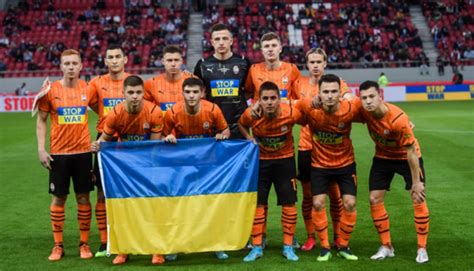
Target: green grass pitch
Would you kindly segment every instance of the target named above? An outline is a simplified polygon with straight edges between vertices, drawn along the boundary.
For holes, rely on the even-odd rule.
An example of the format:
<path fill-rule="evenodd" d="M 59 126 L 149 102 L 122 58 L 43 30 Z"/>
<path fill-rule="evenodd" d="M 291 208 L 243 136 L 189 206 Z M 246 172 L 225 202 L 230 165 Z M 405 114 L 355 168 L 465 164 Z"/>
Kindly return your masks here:
<path fill-rule="evenodd" d="M 276 206 L 274 194 L 270 199 L 268 233 L 269 244 L 263 258 L 253 263 L 243 263 L 242 259 L 248 251 L 230 252 L 231 259 L 219 262 L 211 253 L 180 255 L 178 261 L 166 264 L 162 267 L 152 267 L 150 256 L 133 256 L 124 267 L 112 267 L 112 257 L 80 261 L 78 254 L 79 237 L 74 198 L 70 198 L 67 204 L 64 238 L 66 255 L 60 262 L 50 263 L 47 259 L 53 242 L 49 216 L 50 197 L 47 192 L 48 187 L 47 172 L 38 162 L 35 132 L 35 120 L 27 113 L 0 113 L 0 205 L 2 210 L 0 217 L 0 270 L 102 270 L 106 268 L 119 268 L 123 270 L 159 269 L 197 270 L 350 270 L 474 270 L 474 166 L 474 101 L 405 103 L 398 104 L 405 110 L 416 125 L 415 133 L 420 142 L 427 176 L 427 200 L 430 211 L 431 222 L 428 246 L 430 262 L 423 265 L 416 264 L 415 259 L 417 249 L 412 207 L 409 195 L 404 189 L 403 180 L 398 176 L 392 184 L 392 191 L 386 196 L 386 206 L 391 219 L 391 231 L 396 257 L 382 261 L 372 261 L 368 258 L 376 251 L 379 245 L 379 239 L 370 217 L 367 176 L 374 151 L 374 147 L 364 126 L 355 123 L 352 136 L 357 159 L 358 180 L 358 218 L 351 242 L 352 251 L 360 257 L 358 262 L 348 262 L 336 257 L 327 263 L 315 262 L 319 248 L 310 252 L 296 251 L 300 258 L 299 262 L 290 263 L 281 256 L 281 246 L 282 234 L 280 222 L 280 208 Z M 94 253 L 99 243 L 95 219 L 92 223 L 90 243 Z M 301 244 L 307 237 L 300 213 L 296 235 Z M 96 118 L 92 112 L 90 127 L 92 132 Z M 95 191 L 91 197 L 95 203 Z"/>

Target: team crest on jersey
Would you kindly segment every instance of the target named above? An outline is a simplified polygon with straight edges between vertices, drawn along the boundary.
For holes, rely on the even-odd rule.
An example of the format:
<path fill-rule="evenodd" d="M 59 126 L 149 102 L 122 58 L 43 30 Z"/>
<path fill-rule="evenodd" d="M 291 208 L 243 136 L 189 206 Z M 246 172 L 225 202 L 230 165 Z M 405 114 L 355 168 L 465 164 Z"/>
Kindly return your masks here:
<path fill-rule="evenodd" d="M 284 85 L 288 84 L 289 80 L 287 76 L 283 76 L 285 77 L 282 77 L 282 82 Z"/>
<path fill-rule="evenodd" d="M 209 129 L 210 125 L 209 122 L 205 121 L 203 124 L 203 128 L 205 129 Z"/>
<path fill-rule="evenodd" d="M 233 73 L 237 75 L 238 74 L 240 70 L 238 66 L 236 64 L 233 68 Z"/>
<path fill-rule="evenodd" d="M 345 128 L 345 124 L 343 123 L 339 123 L 338 125 L 338 129 L 344 129 Z"/>
<path fill-rule="evenodd" d="M 389 135 L 390 133 L 390 131 L 386 129 L 383 131 L 384 135 Z"/>
<path fill-rule="evenodd" d="M 51 192 L 54 192 L 55 188 L 55 187 L 54 183 L 50 183 L 50 188 Z"/>
<path fill-rule="evenodd" d="M 81 99 L 84 103 L 87 99 L 87 95 L 86 94 L 82 94 L 81 97 Z"/>
<path fill-rule="evenodd" d="M 146 130 L 148 130 L 150 127 L 149 123 L 147 122 L 146 121 L 143 125 L 143 128 Z"/>
<path fill-rule="evenodd" d="M 281 127 L 281 132 L 286 132 L 288 129 L 289 128 L 285 125 Z"/>

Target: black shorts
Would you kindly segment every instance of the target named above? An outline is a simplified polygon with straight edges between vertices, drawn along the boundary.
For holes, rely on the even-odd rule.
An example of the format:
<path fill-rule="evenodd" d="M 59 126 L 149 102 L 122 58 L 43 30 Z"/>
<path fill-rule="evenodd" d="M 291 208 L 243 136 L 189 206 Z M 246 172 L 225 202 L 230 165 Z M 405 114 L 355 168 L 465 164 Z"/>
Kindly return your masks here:
<path fill-rule="evenodd" d="M 328 194 L 329 185 L 332 180 L 338 183 L 342 195 L 357 195 L 357 186 L 356 165 L 355 163 L 351 163 L 353 164 L 341 168 L 331 169 L 319 168 L 311 167 L 311 182 L 312 192 L 313 196 L 323 194 Z"/>
<path fill-rule="evenodd" d="M 68 195 L 69 193 L 70 179 L 72 178 L 75 193 L 77 194 L 88 193 L 95 189 L 91 179 L 92 161 L 92 156 L 90 152 L 88 153 L 66 155 L 51 155 L 53 159 L 51 162 L 51 168 L 49 176 L 49 193 L 53 194 L 57 196 Z"/>
<path fill-rule="evenodd" d="M 272 183 L 274 183 L 277 196 L 277 204 L 280 205 L 294 204 L 297 200 L 296 184 L 294 181 L 296 174 L 295 162 L 294 157 L 288 158 L 270 160 L 260 160 L 259 171 L 258 196 L 257 205 L 267 205 L 269 193 L 271 189 Z"/>
<path fill-rule="evenodd" d="M 412 180 L 410 168 L 407 160 L 393 160 L 374 157 L 370 172 L 369 183 L 369 190 L 385 190 L 389 191 L 391 183 L 396 172 L 404 178 L 405 182 L 405 189 L 410 190 L 412 186 Z M 419 160 L 420 168 L 422 172 L 423 176 L 420 176 L 420 180 L 425 184 L 426 178 L 422 157 Z"/>
<path fill-rule="evenodd" d="M 98 192 L 102 192 L 103 190 L 101 179 L 101 177 L 98 162 L 98 154 L 96 153 L 93 154 L 94 160 L 93 167 L 93 171 L 96 178 L 95 184 Z M 112 137 L 114 138 L 110 141 L 113 142 L 119 141 L 117 137 Z M 102 134 L 103 133 L 98 133 L 97 136 L 96 140 L 99 139 Z"/>
<path fill-rule="evenodd" d="M 311 151 L 298 151 L 298 174 L 297 179 L 301 181 L 306 183 L 311 181 Z"/>

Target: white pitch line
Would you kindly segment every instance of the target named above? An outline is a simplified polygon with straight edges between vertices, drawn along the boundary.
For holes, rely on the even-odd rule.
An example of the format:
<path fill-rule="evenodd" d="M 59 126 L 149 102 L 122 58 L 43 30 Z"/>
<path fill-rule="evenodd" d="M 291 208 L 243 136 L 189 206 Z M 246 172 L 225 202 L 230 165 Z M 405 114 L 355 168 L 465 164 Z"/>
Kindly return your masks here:
<path fill-rule="evenodd" d="M 416 127 L 412 130 L 416 133 L 417 131 L 426 132 L 443 133 L 448 133 L 465 134 L 474 134 L 474 131 L 472 130 L 462 131 L 464 130 L 453 130 L 435 129 L 420 129 L 415 126 Z"/>

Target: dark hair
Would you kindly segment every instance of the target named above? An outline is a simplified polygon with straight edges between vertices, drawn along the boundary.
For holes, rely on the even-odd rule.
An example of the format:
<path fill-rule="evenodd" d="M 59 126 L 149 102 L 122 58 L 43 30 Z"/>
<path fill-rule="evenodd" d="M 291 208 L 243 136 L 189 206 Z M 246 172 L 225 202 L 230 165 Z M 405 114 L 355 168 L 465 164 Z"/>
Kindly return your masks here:
<path fill-rule="evenodd" d="M 106 49 L 106 53 L 107 55 L 107 51 L 112 50 L 117 50 L 115 49 L 121 50 L 122 53 L 125 57 L 125 53 L 124 50 L 120 45 L 116 44 L 109 44 Z"/>
<path fill-rule="evenodd" d="M 275 91 L 277 94 L 279 98 L 280 96 L 280 92 L 279 88 L 275 83 L 270 81 L 266 81 L 260 86 L 259 91 L 259 95 L 261 98 L 263 91 L 270 91 L 268 90 Z"/>
<path fill-rule="evenodd" d="M 337 75 L 331 74 L 323 74 L 318 82 L 318 87 L 321 88 L 322 83 L 338 83 L 339 87 L 341 85 L 341 81 L 339 77 Z"/>
<path fill-rule="evenodd" d="M 379 84 L 377 82 L 369 80 L 367 80 L 360 84 L 359 89 L 359 91 L 362 91 L 367 90 L 372 87 L 374 87 L 379 94 L 380 92 Z"/>
<path fill-rule="evenodd" d="M 276 39 L 281 43 L 280 37 L 274 32 L 269 32 L 267 33 L 263 34 L 260 40 L 260 43 L 264 42 L 262 41 L 267 41 L 271 40 Z"/>
<path fill-rule="evenodd" d="M 140 86 L 138 85 L 144 86 L 144 82 L 142 78 L 140 76 L 134 75 L 130 75 L 124 80 L 123 85 L 124 89 L 128 86 Z"/>
<path fill-rule="evenodd" d="M 225 30 L 229 31 L 229 32 L 232 36 L 232 33 L 230 29 L 227 25 L 220 23 L 218 23 L 214 25 L 210 28 L 210 30 L 211 36 L 213 32 Z"/>
<path fill-rule="evenodd" d="M 205 87 L 204 84 L 202 80 L 196 77 L 189 77 L 183 81 L 182 87 L 183 91 L 185 87 L 188 86 L 199 86 L 202 91 Z"/>
<path fill-rule="evenodd" d="M 178 46 L 174 45 L 167 45 L 163 50 L 163 56 L 167 53 L 179 53 L 182 57 L 182 51 Z"/>

